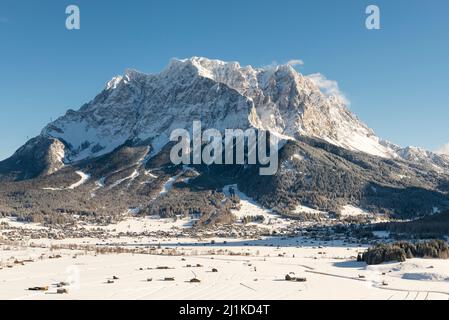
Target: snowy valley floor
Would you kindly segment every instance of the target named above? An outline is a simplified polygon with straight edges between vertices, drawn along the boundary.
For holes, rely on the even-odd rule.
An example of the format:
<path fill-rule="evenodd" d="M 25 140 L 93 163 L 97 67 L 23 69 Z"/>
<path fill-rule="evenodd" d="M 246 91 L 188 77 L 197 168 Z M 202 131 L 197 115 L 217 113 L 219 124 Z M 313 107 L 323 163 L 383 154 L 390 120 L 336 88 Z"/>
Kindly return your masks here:
<path fill-rule="evenodd" d="M 94 251 L 74 249 L 59 249 L 57 244 L 96 244 L 98 239 L 68 239 L 56 241 L 44 240 L 34 240 L 34 247 L 20 247 L 3 245 L 0 254 L 1 265 L 0 276 L 0 299 L 172 299 L 179 300 L 222 299 L 248 299 L 252 300 L 275 299 L 347 299 L 416 300 L 449 299 L 449 261 L 437 260 L 412 259 L 404 263 L 393 263 L 376 266 L 367 266 L 363 263 L 354 262 L 357 254 L 365 248 L 336 243 L 320 243 L 301 238 L 246 240 L 215 239 L 215 244 L 189 239 L 165 239 L 160 245 L 157 239 L 122 239 L 132 248 L 156 246 L 158 253 L 154 255 L 146 254 L 113 253 L 103 254 Z M 290 273 L 299 278 L 306 278 L 307 282 L 295 282 L 285 281 L 285 276 Z M 57 294 L 57 284 L 62 282 L 68 293 Z M 31 287 L 47 287 L 49 291 L 28 291 Z M 200 283 L 189 283 L 192 278 L 200 279 Z"/>

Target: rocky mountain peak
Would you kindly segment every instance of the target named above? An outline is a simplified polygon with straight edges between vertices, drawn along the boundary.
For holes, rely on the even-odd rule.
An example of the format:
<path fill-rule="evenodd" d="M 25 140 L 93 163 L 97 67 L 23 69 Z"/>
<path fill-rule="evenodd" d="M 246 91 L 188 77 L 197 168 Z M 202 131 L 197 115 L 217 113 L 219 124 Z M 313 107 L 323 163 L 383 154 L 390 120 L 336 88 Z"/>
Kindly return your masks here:
<path fill-rule="evenodd" d="M 168 142 L 171 131 L 179 128 L 190 129 L 194 120 L 201 120 L 206 128 L 215 128 L 220 130 L 236 128 L 245 129 L 251 127 L 270 131 L 286 139 L 294 139 L 304 136 L 320 139 L 343 148 L 384 158 L 398 158 L 410 161 L 427 161 L 439 167 L 449 166 L 448 160 L 429 152 L 417 152 L 411 149 L 403 149 L 378 138 L 371 129 L 357 118 L 348 108 L 342 99 L 322 91 L 314 76 L 305 76 L 288 64 L 258 68 L 242 66 L 237 62 L 227 62 L 199 57 L 187 59 L 173 59 L 163 71 L 157 74 L 147 74 L 130 69 L 110 80 L 103 91 L 77 111 L 70 110 L 63 116 L 46 126 L 40 137 L 55 139 L 64 145 L 64 162 L 70 163 L 107 154 L 125 143 L 144 144 L 151 146 L 153 155 L 159 152 Z"/>

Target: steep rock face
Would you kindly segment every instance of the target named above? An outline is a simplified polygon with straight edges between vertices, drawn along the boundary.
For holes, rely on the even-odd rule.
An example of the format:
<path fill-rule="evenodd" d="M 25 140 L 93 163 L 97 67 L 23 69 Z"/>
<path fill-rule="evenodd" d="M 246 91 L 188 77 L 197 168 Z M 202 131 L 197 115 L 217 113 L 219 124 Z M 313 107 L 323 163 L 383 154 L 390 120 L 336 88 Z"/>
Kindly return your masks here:
<path fill-rule="evenodd" d="M 23 180 L 35 178 L 41 175 L 48 175 L 53 173 L 64 167 L 65 145 L 57 139 L 40 136 L 29 140 L 24 146 L 17 150 L 13 156 L 4 161 L 0 162 L 0 176 L 1 180 L 6 181 Z"/>
<path fill-rule="evenodd" d="M 293 138 L 303 135 L 319 138 L 351 150 L 364 152 L 383 157 L 395 157 L 395 151 L 382 144 L 380 139 L 372 131 L 347 109 L 342 100 L 334 96 L 329 97 L 322 93 L 316 84 L 309 78 L 300 74 L 289 65 L 258 69 L 254 69 L 250 66 L 242 67 L 237 63 L 230 63 L 202 58 L 191 58 L 177 63 L 189 63 L 196 67 L 200 75 L 225 84 L 249 98 L 256 111 L 258 119 L 252 124 L 260 129 L 269 130 Z"/>
<path fill-rule="evenodd" d="M 68 146 L 66 161 L 71 162 L 106 154 L 127 141 L 152 144 L 154 154 L 167 143 L 170 132 L 177 128 L 190 128 L 194 120 L 201 120 L 204 127 L 221 129 L 228 128 L 238 128 L 245 129 L 251 126 L 261 129 L 273 131 L 281 136 L 292 138 L 305 135 L 323 139 L 329 142 L 352 150 L 365 152 L 382 157 L 394 156 L 394 151 L 383 145 L 370 129 L 356 118 L 338 98 L 325 96 L 313 81 L 295 71 L 292 67 L 287 65 L 260 69 L 249 67 L 242 67 L 236 62 L 229 63 L 201 58 L 193 58 L 186 60 L 173 60 L 161 74 L 149 75 L 129 70 L 123 75 L 111 80 L 104 91 L 91 102 L 81 108 L 78 112 L 72 111 L 50 124 L 43 130 L 42 135 L 59 139 Z"/>
<path fill-rule="evenodd" d="M 249 124 L 248 116 L 250 112 L 250 106 L 247 98 L 230 88 L 198 75 L 197 70 L 187 63 L 181 66 L 170 65 L 167 70 L 158 75 L 146 75 L 133 71 L 127 71 L 124 77 L 118 77 L 109 84 L 107 88 L 91 102 L 83 107 L 77 112 L 71 111 L 44 129 L 41 135 L 54 137 L 63 141 L 68 145 L 70 150 L 66 157 L 69 162 L 77 161 L 105 154 L 110 152 L 127 141 L 131 141 L 135 144 L 151 144 L 153 154 L 158 153 L 164 145 L 168 143 L 170 134 L 174 129 L 183 128 L 187 129 L 191 127 L 194 120 L 201 120 L 204 126 L 217 129 L 228 128 L 247 128 Z"/>
<path fill-rule="evenodd" d="M 415 163 L 427 163 L 433 166 L 434 169 L 441 172 L 445 169 L 449 168 L 449 156 L 442 154 L 437 154 L 420 148 L 412 147 L 408 147 L 404 148 L 397 149 L 398 155 L 403 159 Z"/>

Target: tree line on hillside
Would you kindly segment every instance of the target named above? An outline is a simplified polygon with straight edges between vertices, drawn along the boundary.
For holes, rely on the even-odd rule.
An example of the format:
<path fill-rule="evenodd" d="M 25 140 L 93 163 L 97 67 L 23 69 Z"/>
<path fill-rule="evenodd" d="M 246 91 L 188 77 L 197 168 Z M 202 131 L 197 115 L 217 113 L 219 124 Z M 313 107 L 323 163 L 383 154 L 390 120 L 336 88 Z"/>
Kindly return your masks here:
<path fill-rule="evenodd" d="M 429 241 L 413 243 L 409 242 L 398 242 L 390 244 L 380 244 L 368 249 L 367 251 L 359 255 L 357 260 L 366 262 L 369 265 L 375 265 L 393 261 L 403 262 L 408 259 L 417 258 L 428 258 L 449 259 L 449 247 L 447 242 L 442 240 L 432 240 Z"/>

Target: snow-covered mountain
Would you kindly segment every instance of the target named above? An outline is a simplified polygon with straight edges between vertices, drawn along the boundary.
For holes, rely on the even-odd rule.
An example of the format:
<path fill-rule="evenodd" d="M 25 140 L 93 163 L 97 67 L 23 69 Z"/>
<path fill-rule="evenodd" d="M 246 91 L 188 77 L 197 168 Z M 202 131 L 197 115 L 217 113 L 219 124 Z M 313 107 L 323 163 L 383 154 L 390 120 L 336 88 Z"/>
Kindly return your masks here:
<path fill-rule="evenodd" d="M 449 143 L 447 144 L 446 144 L 437 150 L 436 153 L 439 154 L 448 155 L 449 157 Z"/>
<path fill-rule="evenodd" d="M 242 67 L 237 63 L 195 57 L 184 60 L 172 60 L 166 69 L 158 74 L 146 74 L 128 69 L 123 76 L 118 76 L 109 81 L 104 91 L 78 111 L 68 111 L 64 116 L 49 124 L 42 132 L 42 137 L 59 139 L 65 145 L 64 162 L 69 163 L 106 154 L 126 142 L 151 145 L 154 155 L 167 143 L 171 130 L 178 128 L 190 128 L 194 120 L 202 120 L 203 127 L 220 129 L 253 127 L 273 131 L 282 137 L 294 139 L 303 135 L 318 138 L 344 148 L 386 158 L 399 158 L 422 161 L 445 167 L 449 163 L 446 157 L 427 152 L 417 157 L 409 156 L 411 149 L 402 149 L 379 138 L 347 108 L 340 98 L 324 94 L 312 79 L 299 73 L 289 65 L 285 65 L 262 68 Z"/>
<path fill-rule="evenodd" d="M 213 192 L 227 184 L 235 184 L 266 207 L 287 215 L 295 211 L 295 207 L 305 204 L 324 211 L 335 211 L 345 205 L 358 205 L 374 212 L 383 212 L 401 217 L 431 214 L 435 208 L 444 208 L 449 205 L 446 199 L 449 191 L 449 156 L 438 154 L 412 147 L 402 148 L 379 138 L 348 109 L 343 98 L 322 89 L 315 76 L 304 76 L 288 65 L 261 68 L 243 67 L 236 63 L 195 57 L 190 59 L 171 61 L 165 70 L 157 74 L 145 74 L 130 69 L 108 82 L 103 91 L 77 111 L 70 110 L 63 116 L 46 126 L 38 137 L 31 139 L 10 158 L 0 163 L 0 212 L 11 213 L 19 209 L 25 212 L 68 212 L 84 215 L 119 214 L 129 209 L 139 208 L 143 212 L 167 214 L 176 206 L 171 201 L 180 202 L 179 197 L 157 191 L 169 181 L 180 179 L 185 184 L 203 191 L 201 200 L 196 193 L 186 194 L 181 212 L 210 209 L 206 218 L 216 210 L 226 213 L 229 208 L 217 208 Z M 201 120 L 203 129 L 242 129 L 253 128 L 268 130 L 284 140 L 280 152 L 279 169 L 275 176 L 259 177 L 254 166 L 242 167 L 196 168 L 198 174 L 192 181 L 183 168 L 173 167 L 167 155 L 170 134 L 175 129 L 191 129 L 194 120 Z"/>

